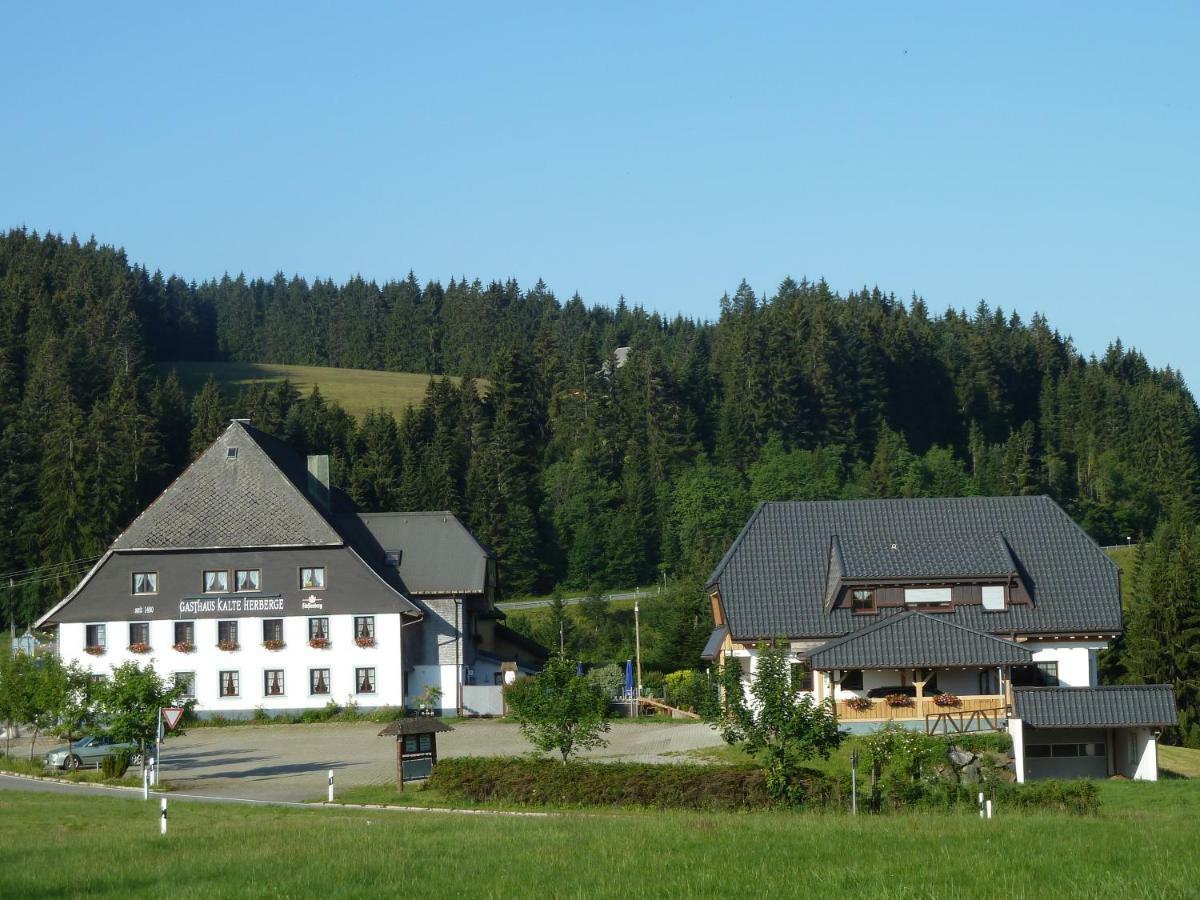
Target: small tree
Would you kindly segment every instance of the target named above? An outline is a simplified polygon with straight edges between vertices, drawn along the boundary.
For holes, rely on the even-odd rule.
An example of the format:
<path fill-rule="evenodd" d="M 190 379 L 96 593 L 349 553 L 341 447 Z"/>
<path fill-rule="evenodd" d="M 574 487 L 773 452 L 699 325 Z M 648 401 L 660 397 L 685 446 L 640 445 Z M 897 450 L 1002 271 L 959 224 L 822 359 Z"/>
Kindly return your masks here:
<path fill-rule="evenodd" d="M 157 735 L 159 711 L 161 707 L 177 705 L 183 689 L 164 681 L 150 664 L 139 666 L 136 662 L 130 661 L 114 668 L 111 679 L 103 685 L 100 695 L 100 705 L 110 734 L 117 740 L 137 743 L 145 766 L 147 743 L 152 743 Z"/>
<path fill-rule="evenodd" d="M 0 719 L 5 723 L 5 755 L 9 755 L 11 747 L 11 739 L 16 725 L 30 720 L 32 714 L 33 694 L 33 659 L 24 653 L 10 654 L 0 654 Z"/>
<path fill-rule="evenodd" d="M 792 666 L 784 645 L 777 642 L 758 655 L 758 664 L 748 701 L 743 690 L 740 667 L 728 664 L 723 667 L 721 696 L 715 708 L 708 711 L 705 717 L 729 744 L 742 747 L 749 755 L 764 759 L 768 790 L 774 797 L 791 802 L 795 797 L 793 789 L 800 773 L 801 763 L 816 756 L 826 758 L 842 741 L 832 703 L 816 703 L 807 692 L 801 691 L 800 672 Z"/>
<path fill-rule="evenodd" d="M 67 671 L 56 655 L 48 654 L 35 658 L 30 671 L 31 722 L 34 726 L 30 744 L 29 757 L 31 762 L 34 758 L 34 748 L 39 734 L 55 727 L 63 718 L 68 701 L 69 684 Z"/>
<path fill-rule="evenodd" d="M 540 674 L 515 682 L 506 689 L 506 699 L 510 710 L 519 723 L 523 735 L 539 750 L 545 752 L 558 751 L 565 765 L 571 755 L 580 750 L 604 746 L 608 743 L 601 735 L 609 731 L 608 713 L 609 699 L 593 682 L 576 674 L 576 667 L 560 655 L 554 655 Z"/>

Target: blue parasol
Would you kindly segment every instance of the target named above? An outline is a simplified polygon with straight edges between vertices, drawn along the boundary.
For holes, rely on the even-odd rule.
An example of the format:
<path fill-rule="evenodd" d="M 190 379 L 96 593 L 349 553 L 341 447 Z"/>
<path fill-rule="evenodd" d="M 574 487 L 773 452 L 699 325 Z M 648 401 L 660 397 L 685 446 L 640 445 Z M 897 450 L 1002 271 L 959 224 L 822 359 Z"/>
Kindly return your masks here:
<path fill-rule="evenodd" d="M 626 664 L 625 675 L 624 693 L 627 698 L 632 698 L 634 695 L 634 683 L 633 664 L 632 660 L 627 660 Z"/>

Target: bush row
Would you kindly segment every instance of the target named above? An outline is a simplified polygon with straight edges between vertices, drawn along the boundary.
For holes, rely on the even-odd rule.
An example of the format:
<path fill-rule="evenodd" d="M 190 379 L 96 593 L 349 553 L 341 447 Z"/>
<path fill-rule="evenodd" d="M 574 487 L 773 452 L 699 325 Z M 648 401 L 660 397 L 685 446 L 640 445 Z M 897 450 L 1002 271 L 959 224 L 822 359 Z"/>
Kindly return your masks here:
<path fill-rule="evenodd" d="M 701 809 L 743 809 L 771 807 L 762 769 L 751 766 L 711 766 L 675 764 L 562 762 L 524 757 L 465 757 L 440 760 L 427 783 L 428 787 L 474 802 L 497 801 L 524 805 L 669 807 Z"/>
<path fill-rule="evenodd" d="M 189 727 L 223 727 L 252 724 L 302 724 L 326 722 L 373 722 L 386 724 L 404 716 L 406 712 L 402 708 L 384 707 L 367 712 L 360 711 L 356 704 L 349 704 L 344 707 L 330 700 L 324 707 L 306 710 L 296 713 L 271 714 L 261 707 L 255 709 L 251 718 L 230 718 L 217 713 L 201 720 L 189 711 L 185 716 L 185 725 Z"/>
<path fill-rule="evenodd" d="M 493 801 L 523 805 L 584 806 L 633 806 L 665 808 L 741 810 L 771 808 L 780 805 L 768 795 L 764 771 L 755 766 L 572 762 L 566 765 L 554 760 L 519 757 L 465 757 L 440 760 L 426 786 L 474 803 Z M 1090 781 L 1047 781 L 1024 784 L 995 783 L 984 786 L 929 782 L 881 785 L 877 794 L 859 780 L 861 810 L 892 811 L 919 809 L 976 809 L 978 791 L 984 791 L 1000 809 L 1024 809 L 1075 814 L 1094 814 L 1100 805 L 1096 785 Z M 850 776 L 833 775 L 805 768 L 796 774 L 791 797 L 795 807 L 841 811 L 850 809 Z"/>

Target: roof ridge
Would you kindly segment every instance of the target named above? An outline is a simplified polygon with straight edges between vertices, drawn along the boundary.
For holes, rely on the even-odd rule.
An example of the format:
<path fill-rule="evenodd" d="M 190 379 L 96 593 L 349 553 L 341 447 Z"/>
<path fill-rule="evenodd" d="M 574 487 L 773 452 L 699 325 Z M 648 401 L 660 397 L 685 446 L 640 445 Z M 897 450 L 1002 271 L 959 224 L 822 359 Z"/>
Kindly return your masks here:
<path fill-rule="evenodd" d="M 730 561 L 736 554 L 740 548 L 746 536 L 751 530 L 765 508 L 769 505 L 778 505 L 784 503 L 789 503 L 798 501 L 760 501 L 758 505 L 731 544 L 705 583 L 706 589 L 718 583 L 722 574 Z"/>

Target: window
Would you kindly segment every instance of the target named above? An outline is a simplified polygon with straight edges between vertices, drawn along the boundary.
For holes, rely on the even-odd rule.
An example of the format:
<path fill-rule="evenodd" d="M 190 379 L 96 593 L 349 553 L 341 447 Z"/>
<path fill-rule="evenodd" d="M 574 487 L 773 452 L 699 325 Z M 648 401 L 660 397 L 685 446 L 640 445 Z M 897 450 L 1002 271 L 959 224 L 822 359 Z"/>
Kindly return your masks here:
<path fill-rule="evenodd" d="M 813 691 L 813 675 L 811 667 L 807 663 L 797 662 L 791 663 L 791 676 L 793 684 L 801 691 Z"/>
<path fill-rule="evenodd" d="M 385 561 L 386 565 L 397 568 L 401 565 L 402 555 L 402 551 L 387 551 L 385 554 Z"/>
<path fill-rule="evenodd" d="M 173 674 L 173 680 L 174 686 L 180 690 L 182 699 L 195 699 L 195 672 L 177 672 Z"/>
<path fill-rule="evenodd" d="M 228 575 L 228 571 L 224 570 L 206 570 L 203 574 L 203 590 L 207 593 L 218 593 L 227 592 L 229 588 Z"/>
<path fill-rule="evenodd" d="M 219 672 L 219 693 L 220 697 L 236 697 L 240 696 L 240 675 L 238 671 L 232 671 L 227 670 Z"/>
<path fill-rule="evenodd" d="M 863 690 L 863 674 L 862 670 L 845 670 L 842 674 L 841 687 L 845 690 Z"/>
<path fill-rule="evenodd" d="M 356 675 L 355 679 L 356 693 L 363 694 L 375 693 L 375 667 L 369 668 L 356 668 Z"/>
<path fill-rule="evenodd" d="M 952 590 L 948 587 L 940 588 L 905 588 L 905 604 L 910 605 L 918 605 L 928 607 L 949 607 L 952 599 Z"/>
<path fill-rule="evenodd" d="M 149 645 L 149 623 L 143 622 L 129 623 L 129 645 Z"/>
<path fill-rule="evenodd" d="M 326 583 L 325 572 L 325 567 L 302 567 L 300 570 L 300 587 L 303 589 L 323 589 Z"/>
<path fill-rule="evenodd" d="M 1051 755 L 1051 745 L 1028 745 L 1026 748 L 1026 757 L 1031 758 L 1049 758 Z"/>
<path fill-rule="evenodd" d="M 374 616 L 356 616 L 354 620 L 355 639 L 374 639 Z"/>
<path fill-rule="evenodd" d="M 1047 686 L 1059 686 L 1058 669 L 1057 661 L 1035 662 L 1036 669 L 1040 672 L 1040 684 Z"/>
<path fill-rule="evenodd" d="M 235 447 L 228 447 L 226 456 L 227 460 L 236 460 L 238 457 L 239 448 L 234 446 Z"/>
<path fill-rule="evenodd" d="M 1070 758 L 1079 756 L 1079 744 L 1056 744 L 1052 746 L 1052 757 L 1057 758 Z"/>
<path fill-rule="evenodd" d="M 86 625 L 85 646 L 95 648 L 105 648 L 106 644 L 106 626 L 102 624 Z"/>
<path fill-rule="evenodd" d="M 859 614 L 866 614 L 875 613 L 877 610 L 874 590 L 866 589 L 859 589 L 851 591 L 851 606 L 852 612 Z"/>
<path fill-rule="evenodd" d="M 224 620 L 218 622 L 218 644 L 232 645 L 236 646 L 238 643 L 238 623 L 234 620 Z"/>
<path fill-rule="evenodd" d="M 313 617 L 308 619 L 309 627 L 309 640 L 328 640 L 329 634 L 329 621 L 327 617 Z"/>
<path fill-rule="evenodd" d="M 284 670 L 264 670 L 264 696 L 281 696 L 285 693 L 284 688 Z"/>
<path fill-rule="evenodd" d="M 190 621 L 180 621 L 174 623 L 174 641 L 175 645 L 188 644 L 194 645 L 194 622 Z"/>
<path fill-rule="evenodd" d="M 263 639 L 264 643 L 271 642 L 283 642 L 283 619 L 267 619 L 263 621 Z"/>
<path fill-rule="evenodd" d="M 260 590 L 261 577 L 261 573 L 259 569 L 243 569 L 239 570 L 235 570 L 235 592 L 252 592 Z"/>
<path fill-rule="evenodd" d="M 986 585 L 982 587 L 982 605 L 984 610 L 989 611 L 1003 611 L 1006 606 L 1006 588 L 1003 586 Z"/>
<path fill-rule="evenodd" d="M 330 693 L 330 671 L 327 667 L 326 668 L 310 669 L 310 693 L 314 695 L 324 695 Z"/>
<path fill-rule="evenodd" d="M 149 594 L 156 594 L 158 590 L 158 574 L 155 572 L 139 572 L 132 575 L 132 591 L 134 595 Z"/>
<path fill-rule="evenodd" d="M 90 683 L 94 685 L 103 685 L 107 679 L 107 676 L 103 674 L 94 674 L 96 673 L 90 675 Z"/>
<path fill-rule="evenodd" d="M 979 693 L 985 695 L 995 695 L 999 693 L 999 678 L 998 673 L 994 670 L 989 668 L 981 670 L 978 677 L 979 681 Z"/>

